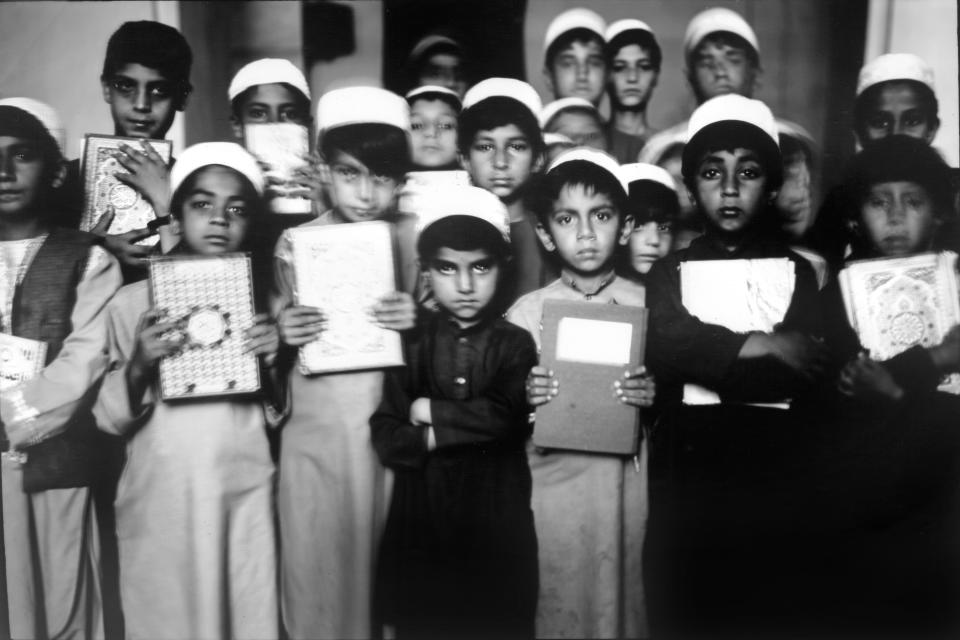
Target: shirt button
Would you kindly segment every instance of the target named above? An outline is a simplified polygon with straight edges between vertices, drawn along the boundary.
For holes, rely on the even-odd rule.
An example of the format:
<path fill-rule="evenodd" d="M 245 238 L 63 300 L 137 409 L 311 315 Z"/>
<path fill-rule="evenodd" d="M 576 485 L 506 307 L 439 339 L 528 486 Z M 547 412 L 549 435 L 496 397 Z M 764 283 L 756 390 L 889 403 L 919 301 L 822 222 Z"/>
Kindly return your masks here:
<path fill-rule="evenodd" d="M 462 385 L 466 384 L 466 380 L 463 376 L 455 378 L 455 383 L 458 385 Z"/>

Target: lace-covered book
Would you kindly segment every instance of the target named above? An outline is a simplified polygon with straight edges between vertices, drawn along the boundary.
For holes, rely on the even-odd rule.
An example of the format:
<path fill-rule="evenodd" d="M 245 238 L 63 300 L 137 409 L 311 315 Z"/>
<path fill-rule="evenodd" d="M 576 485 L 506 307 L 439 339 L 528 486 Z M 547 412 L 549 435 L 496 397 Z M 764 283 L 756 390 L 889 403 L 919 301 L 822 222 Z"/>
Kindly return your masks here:
<path fill-rule="evenodd" d="M 13 387 L 36 376 L 42 371 L 45 365 L 47 346 L 45 342 L 28 339 L 0 332 L 0 391 Z"/>
<path fill-rule="evenodd" d="M 957 255 L 950 251 L 937 254 L 931 253 L 901 258 L 876 259 L 852 262 L 839 273 L 839 280 L 848 319 L 864 347 L 869 350 L 872 359 L 880 361 L 888 359 L 915 345 L 928 347 L 938 345 L 950 329 L 960 322 L 960 293 L 956 269 Z M 960 395 L 960 374 L 951 374 L 942 380 L 938 389 Z"/>

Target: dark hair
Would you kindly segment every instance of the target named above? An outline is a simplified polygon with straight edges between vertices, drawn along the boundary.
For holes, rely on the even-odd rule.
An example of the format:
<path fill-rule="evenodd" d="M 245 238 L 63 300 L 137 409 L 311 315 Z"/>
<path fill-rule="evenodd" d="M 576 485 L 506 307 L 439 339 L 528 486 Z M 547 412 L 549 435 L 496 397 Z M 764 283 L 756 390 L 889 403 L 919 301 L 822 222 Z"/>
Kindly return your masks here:
<path fill-rule="evenodd" d="M 562 109 L 557 112 L 551 117 L 549 121 L 544 124 L 543 130 L 547 130 L 552 123 L 561 115 L 567 113 L 571 113 L 588 116 L 594 119 L 601 130 L 606 134 L 606 126 L 598 110 L 583 106 L 573 105 Z"/>
<path fill-rule="evenodd" d="M 442 33 L 433 35 L 442 35 L 455 40 L 457 44 L 445 41 L 438 42 L 428 47 L 415 57 L 409 57 L 405 66 L 405 72 L 408 90 L 421 86 L 420 78 L 423 73 L 425 63 L 433 56 L 439 54 L 447 54 L 459 57 L 460 72 L 469 85 L 470 74 L 468 67 L 468 58 L 465 54 L 463 47 L 459 44 L 459 38 Z"/>
<path fill-rule="evenodd" d="M 192 61 L 192 53 L 189 45 L 181 33 L 173 27 L 154 21 L 126 22 L 113 33 L 108 42 L 101 76 L 101 80 L 106 81 L 126 65 L 137 64 L 156 70 L 176 86 L 176 92 L 182 102 L 192 89 L 189 78 Z"/>
<path fill-rule="evenodd" d="M 630 183 L 628 195 L 626 201 L 626 212 L 632 215 L 637 227 L 651 221 L 659 223 L 675 223 L 680 211 L 679 200 L 676 192 L 660 183 L 652 180 L 637 180 Z"/>
<path fill-rule="evenodd" d="M 460 101 L 447 93 L 436 91 L 428 91 L 416 95 L 407 99 L 408 105 L 412 108 L 415 103 L 422 101 L 430 102 L 435 101 L 445 102 L 455 113 L 459 114 L 462 106 Z"/>
<path fill-rule="evenodd" d="M 479 131 L 489 131 L 503 126 L 516 125 L 527 138 L 536 156 L 542 154 L 544 150 L 542 133 L 535 115 L 524 105 L 515 99 L 504 96 L 494 96 L 485 99 L 464 110 L 461 114 L 458 126 L 458 147 L 462 155 L 467 156 L 476 135 Z"/>
<path fill-rule="evenodd" d="M 660 72 L 662 60 L 662 53 L 659 45 L 653 33 L 642 29 L 628 29 L 615 37 L 605 45 L 605 52 L 608 66 L 612 66 L 614 59 L 623 47 L 633 44 L 639 45 L 640 48 L 647 52 L 656 71 Z"/>
<path fill-rule="evenodd" d="M 374 174 L 391 177 L 399 180 L 411 167 L 410 147 L 407 133 L 398 127 L 382 123 L 365 122 L 340 126 L 321 134 L 320 145 L 321 153 L 328 162 L 337 151 L 354 157 L 362 163 Z"/>
<path fill-rule="evenodd" d="M 598 34 L 591 30 L 586 28 L 580 27 L 565 32 L 556 38 L 548 47 L 545 53 L 545 65 L 548 70 L 552 70 L 555 57 L 561 52 L 577 42 L 585 44 L 596 43 L 603 49 L 604 45 L 604 41 Z"/>
<path fill-rule="evenodd" d="M 43 162 L 43 173 L 41 179 L 42 188 L 40 192 L 40 196 L 34 207 L 36 209 L 44 209 L 52 197 L 53 181 L 64 159 L 59 146 L 53 136 L 43 123 L 33 115 L 26 111 L 17 107 L 5 105 L 0 107 L 0 135 L 15 137 L 35 142 Z"/>
<path fill-rule="evenodd" d="M 745 39 L 741 36 L 732 32 L 724 31 L 715 31 L 704 36 L 690 52 L 688 56 L 687 63 L 692 72 L 692 61 L 704 45 L 708 44 L 712 44 L 716 46 L 724 46 L 741 49 L 745 52 L 749 63 L 756 69 L 761 69 L 759 55 L 756 49 Z"/>
<path fill-rule="evenodd" d="M 298 89 L 289 83 L 279 82 L 277 83 L 263 83 L 266 84 L 278 84 L 284 87 L 292 96 L 298 108 L 302 109 L 307 118 L 311 118 L 310 112 L 311 100 Z M 242 110 L 244 106 L 250 99 L 255 90 L 262 85 L 254 85 L 246 89 L 236 96 L 231 101 L 231 112 L 233 116 L 239 120 L 242 119 Z"/>
<path fill-rule="evenodd" d="M 928 123 L 932 126 L 937 126 L 940 122 L 938 115 L 939 104 L 933 89 L 921 82 L 908 79 L 895 79 L 873 85 L 864 90 L 856 99 L 854 106 L 854 131 L 863 147 L 872 144 L 867 135 L 866 124 L 870 111 L 876 107 L 883 89 L 893 83 L 902 83 L 912 88 L 916 94 Z"/>
<path fill-rule="evenodd" d="M 585 160 L 572 160 L 563 163 L 538 178 L 530 190 L 527 202 L 528 207 L 533 210 L 541 224 L 545 224 L 563 188 L 578 186 L 583 188 L 587 193 L 607 195 L 620 214 L 621 223 L 628 210 L 627 198 L 620 181 L 608 171 L 593 163 Z"/>
<path fill-rule="evenodd" d="M 182 219 L 182 208 L 185 201 L 191 192 L 196 186 L 199 176 L 210 167 L 226 168 L 239 178 L 243 186 L 244 196 L 252 208 L 251 220 L 255 221 L 260 220 L 266 209 L 263 199 L 248 178 L 231 167 L 223 165 L 210 164 L 199 167 L 188 175 L 184 179 L 171 196 L 170 215 L 177 219 Z M 254 235 L 249 229 L 245 243 Z"/>
<path fill-rule="evenodd" d="M 758 155 L 767 175 L 766 188 L 768 192 L 776 191 L 782 184 L 783 175 L 782 156 L 777 143 L 766 133 L 756 126 L 737 120 L 722 120 L 708 125 L 696 132 L 684 148 L 682 154 L 682 174 L 686 185 L 691 191 L 695 191 L 695 178 L 700 164 L 704 156 L 711 152 L 741 148 L 750 149 Z"/>

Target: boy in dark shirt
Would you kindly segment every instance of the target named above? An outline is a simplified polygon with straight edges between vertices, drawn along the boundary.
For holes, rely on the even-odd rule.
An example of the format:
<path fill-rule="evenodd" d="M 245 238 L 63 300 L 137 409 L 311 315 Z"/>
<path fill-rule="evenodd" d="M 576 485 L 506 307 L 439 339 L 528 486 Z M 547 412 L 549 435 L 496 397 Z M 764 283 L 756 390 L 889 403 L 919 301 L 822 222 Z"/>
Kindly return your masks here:
<path fill-rule="evenodd" d="M 501 318 L 504 299 L 499 285 L 509 276 L 509 224 L 506 209 L 496 196 L 480 188 L 464 187 L 436 191 L 422 203 L 418 250 L 423 270 L 427 271 L 439 312 L 426 315 L 407 347 L 407 367 L 386 374 L 382 404 L 370 420 L 375 448 L 383 463 L 395 471 L 395 487 L 381 550 L 379 599 L 386 623 L 395 627 L 398 637 L 532 637 L 537 593 L 537 554 L 532 512 L 530 507 L 531 479 L 524 446 L 531 432 L 523 383 L 537 357 L 532 336 Z"/>

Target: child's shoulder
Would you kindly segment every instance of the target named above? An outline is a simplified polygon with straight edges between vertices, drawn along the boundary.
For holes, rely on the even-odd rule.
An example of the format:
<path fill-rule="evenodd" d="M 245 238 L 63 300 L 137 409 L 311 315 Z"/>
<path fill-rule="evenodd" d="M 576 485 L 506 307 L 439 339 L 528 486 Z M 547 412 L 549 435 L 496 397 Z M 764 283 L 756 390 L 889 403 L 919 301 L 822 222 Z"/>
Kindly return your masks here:
<path fill-rule="evenodd" d="M 150 306 L 150 299 L 149 284 L 148 280 L 141 280 L 121 287 L 114 295 L 110 302 L 110 306 L 116 310 L 135 312 L 139 315 Z"/>
<path fill-rule="evenodd" d="M 533 339 L 529 332 L 525 329 L 502 317 L 494 320 L 490 326 L 491 332 L 495 338 L 495 343 L 514 345 L 522 345 L 529 344 L 533 347 Z"/>

